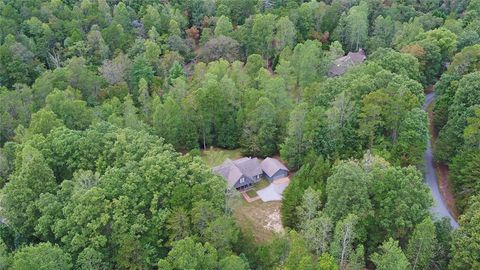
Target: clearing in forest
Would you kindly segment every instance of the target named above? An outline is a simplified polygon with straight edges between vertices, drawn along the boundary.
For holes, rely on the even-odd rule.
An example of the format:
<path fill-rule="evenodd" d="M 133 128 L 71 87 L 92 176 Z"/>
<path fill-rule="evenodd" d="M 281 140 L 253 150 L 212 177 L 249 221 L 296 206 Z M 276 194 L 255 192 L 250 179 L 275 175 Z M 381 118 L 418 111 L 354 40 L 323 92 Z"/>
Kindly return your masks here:
<path fill-rule="evenodd" d="M 234 215 L 237 222 L 242 231 L 252 233 L 256 243 L 261 244 L 266 243 L 273 239 L 275 235 L 284 233 L 284 229 L 282 225 L 280 212 L 281 202 L 276 201 L 274 202 L 263 202 L 259 200 L 249 203 L 242 199 L 242 203 L 234 210 Z"/>
<path fill-rule="evenodd" d="M 228 150 L 224 149 L 217 148 L 211 147 L 210 149 L 202 151 L 201 156 L 202 160 L 204 161 L 207 166 L 212 167 L 217 166 L 221 164 L 228 158 L 233 160 L 238 159 L 242 157 L 241 149 Z"/>

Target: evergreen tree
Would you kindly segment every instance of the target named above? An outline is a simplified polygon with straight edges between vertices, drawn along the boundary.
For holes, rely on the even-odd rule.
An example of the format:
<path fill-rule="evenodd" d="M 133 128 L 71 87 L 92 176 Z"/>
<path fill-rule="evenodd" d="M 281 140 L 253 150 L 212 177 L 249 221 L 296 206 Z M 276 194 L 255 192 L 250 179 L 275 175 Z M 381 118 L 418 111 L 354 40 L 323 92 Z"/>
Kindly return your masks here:
<path fill-rule="evenodd" d="M 304 123 L 306 115 L 306 104 L 303 103 L 298 105 L 290 114 L 290 118 L 287 129 L 287 136 L 284 143 L 280 147 L 280 151 L 282 158 L 288 162 L 288 166 L 294 169 L 299 168 L 305 156 L 307 151 L 306 147 L 307 145 L 304 139 Z"/>
<path fill-rule="evenodd" d="M 383 270 L 388 270 L 386 269 L 395 270 L 405 270 L 410 269 L 410 265 L 406 257 L 403 252 L 398 245 L 398 242 L 391 238 L 382 244 L 381 249 L 381 253 L 374 253 L 371 257 L 371 259 L 375 265 L 376 269 Z"/>
<path fill-rule="evenodd" d="M 474 269 L 480 267 L 480 253 L 479 246 L 480 240 L 479 236 L 480 206 L 480 201 L 478 195 L 472 198 L 468 208 L 460 219 L 460 228 L 453 233 L 452 246 L 452 259 L 449 265 L 449 269 Z"/>
<path fill-rule="evenodd" d="M 406 253 L 408 258 L 413 269 L 428 269 L 431 263 L 431 261 L 435 256 L 435 250 L 437 245 L 435 227 L 430 217 L 429 217 L 417 225 L 409 241 Z"/>
<path fill-rule="evenodd" d="M 123 108 L 124 126 L 133 129 L 138 129 L 140 126 L 140 121 L 138 118 L 137 112 L 137 108 L 134 106 L 132 98 L 129 94 L 126 96 L 124 101 Z"/>
<path fill-rule="evenodd" d="M 275 110 L 275 108 L 268 98 L 261 97 L 255 105 L 255 109 L 249 115 L 244 127 L 241 142 L 242 147 L 246 154 L 256 156 L 265 157 L 274 154 L 277 150 L 278 132 L 275 115 L 271 115 Z"/>

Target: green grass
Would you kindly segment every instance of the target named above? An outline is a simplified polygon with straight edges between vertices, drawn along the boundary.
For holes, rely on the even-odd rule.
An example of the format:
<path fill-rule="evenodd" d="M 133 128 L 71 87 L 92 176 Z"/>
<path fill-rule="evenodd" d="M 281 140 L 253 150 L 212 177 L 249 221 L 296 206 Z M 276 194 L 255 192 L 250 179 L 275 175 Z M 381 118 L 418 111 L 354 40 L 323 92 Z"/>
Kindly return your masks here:
<path fill-rule="evenodd" d="M 238 205 L 234 211 L 234 216 L 236 220 L 238 225 L 242 231 L 246 233 L 251 232 L 253 235 L 255 243 L 260 245 L 268 243 L 278 235 L 278 233 L 264 227 L 271 221 L 269 216 L 274 210 L 279 211 L 281 206 L 281 202 L 269 202 L 265 203 L 260 200 L 250 203 L 246 202 L 242 197 L 242 202 Z"/>
<path fill-rule="evenodd" d="M 246 192 L 249 197 L 252 198 L 256 197 L 257 195 L 256 191 L 255 189 L 251 189 Z"/>
<path fill-rule="evenodd" d="M 254 185 L 251 189 L 246 192 L 248 196 L 252 198 L 258 196 L 256 192 L 257 191 L 262 189 L 265 188 L 270 185 L 270 183 L 267 179 L 263 178 L 259 181 L 259 182 Z"/>
<path fill-rule="evenodd" d="M 263 178 L 254 186 L 255 190 L 259 190 L 264 188 L 270 185 L 270 183 L 267 179 Z"/>
<path fill-rule="evenodd" d="M 229 150 L 211 147 L 209 150 L 203 150 L 201 156 L 202 160 L 210 167 L 212 167 L 217 166 L 221 164 L 228 158 L 233 159 L 231 160 L 237 159 L 242 157 L 241 150 L 242 149 Z"/>

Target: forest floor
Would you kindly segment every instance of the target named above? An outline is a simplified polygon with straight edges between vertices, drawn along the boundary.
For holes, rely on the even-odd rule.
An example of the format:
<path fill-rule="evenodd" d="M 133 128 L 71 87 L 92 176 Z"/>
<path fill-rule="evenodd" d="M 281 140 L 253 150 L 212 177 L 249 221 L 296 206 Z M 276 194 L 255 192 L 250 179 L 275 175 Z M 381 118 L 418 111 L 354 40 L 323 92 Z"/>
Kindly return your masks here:
<path fill-rule="evenodd" d="M 458 221 L 459 214 L 458 209 L 456 206 L 455 199 L 453 191 L 452 184 L 449 178 L 449 170 L 448 165 L 441 163 L 435 162 L 434 166 L 437 177 L 440 190 L 441 193 L 449 211 L 454 218 Z M 433 148 L 433 152 L 435 152 L 435 142 L 438 136 L 438 132 L 435 128 L 433 124 L 434 113 L 433 112 L 433 107 L 434 101 L 427 108 L 429 123 L 429 127 L 432 144 Z"/>

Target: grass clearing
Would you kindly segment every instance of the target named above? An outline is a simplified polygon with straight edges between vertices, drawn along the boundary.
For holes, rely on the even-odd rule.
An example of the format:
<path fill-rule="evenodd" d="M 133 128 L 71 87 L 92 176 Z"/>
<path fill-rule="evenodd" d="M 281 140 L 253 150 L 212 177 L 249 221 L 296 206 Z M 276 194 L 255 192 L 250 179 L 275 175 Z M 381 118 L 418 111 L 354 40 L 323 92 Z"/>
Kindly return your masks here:
<path fill-rule="evenodd" d="M 242 157 L 241 149 L 237 149 L 231 150 L 224 149 L 211 147 L 210 149 L 202 151 L 201 156 L 202 160 L 210 167 L 212 167 L 217 166 L 221 164 L 228 158 L 233 160 L 238 159 Z"/>
<path fill-rule="evenodd" d="M 281 219 L 280 212 L 281 202 L 263 202 L 259 200 L 249 203 L 242 199 L 242 203 L 239 204 L 234 211 L 234 216 L 239 227 L 246 232 L 252 232 L 254 239 L 257 244 L 263 244 L 268 242 L 275 238 L 276 235 L 284 233 L 283 227 L 281 223 Z"/>

